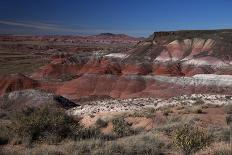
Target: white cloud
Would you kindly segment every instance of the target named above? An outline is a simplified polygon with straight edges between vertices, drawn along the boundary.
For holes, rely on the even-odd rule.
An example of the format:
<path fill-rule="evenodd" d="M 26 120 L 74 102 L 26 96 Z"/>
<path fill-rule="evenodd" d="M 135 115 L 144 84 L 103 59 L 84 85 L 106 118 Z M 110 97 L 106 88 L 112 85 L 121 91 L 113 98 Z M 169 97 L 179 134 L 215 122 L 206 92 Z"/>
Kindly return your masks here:
<path fill-rule="evenodd" d="M 59 25 L 47 23 L 33 22 L 24 22 L 12 21 L 0 20 L 0 26 L 1 24 L 5 25 L 14 26 L 20 27 L 29 28 L 40 30 L 40 31 L 45 33 L 48 32 L 53 32 L 59 34 L 64 34 L 68 33 L 75 34 L 96 34 L 105 32 L 118 33 L 124 33 L 132 35 L 136 35 L 136 34 L 140 36 L 143 34 L 150 34 L 150 32 L 145 30 L 124 30 L 106 29 L 90 27 L 78 26 L 74 28 L 71 28 Z"/>

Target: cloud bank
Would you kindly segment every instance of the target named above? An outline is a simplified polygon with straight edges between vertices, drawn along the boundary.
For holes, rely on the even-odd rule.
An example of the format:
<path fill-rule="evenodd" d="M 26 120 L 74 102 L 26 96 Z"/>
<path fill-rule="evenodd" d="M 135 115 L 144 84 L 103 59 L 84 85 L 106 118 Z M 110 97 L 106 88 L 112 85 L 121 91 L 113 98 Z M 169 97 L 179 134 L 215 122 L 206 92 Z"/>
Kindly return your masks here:
<path fill-rule="evenodd" d="M 76 26 L 71 28 L 66 26 L 55 24 L 46 23 L 32 22 L 24 22 L 12 21 L 0 20 L 0 29 L 2 24 L 3 25 L 11 27 L 16 27 L 16 29 L 13 33 L 17 32 L 17 28 L 18 30 L 22 28 L 24 28 L 25 29 L 18 32 L 22 33 L 23 32 L 28 33 L 32 32 L 27 29 L 33 29 L 42 34 L 75 34 L 89 35 L 96 34 L 105 32 L 118 33 L 124 33 L 132 35 L 136 35 L 140 36 L 146 34 L 150 34 L 150 32 L 149 31 L 139 30 L 123 30 L 107 29 L 90 27 L 80 26 Z M 10 30 L 6 30 L 6 33 L 11 33 Z"/>

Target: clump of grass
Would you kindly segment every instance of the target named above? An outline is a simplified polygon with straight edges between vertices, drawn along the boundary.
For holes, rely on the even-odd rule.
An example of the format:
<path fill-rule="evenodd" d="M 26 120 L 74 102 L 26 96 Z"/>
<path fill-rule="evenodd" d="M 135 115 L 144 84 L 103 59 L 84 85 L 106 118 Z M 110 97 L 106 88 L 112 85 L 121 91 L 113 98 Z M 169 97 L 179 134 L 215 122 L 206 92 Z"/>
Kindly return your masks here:
<path fill-rule="evenodd" d="M 131 127 L 131 123 L 130 125 L 127 121 L 125 121 L 124 117 L 117 117 L 112 120 L 113 128 L 114 133 L 119 137 L 122 137 L 131 135 L 135 134 L 135 129 L 134 131 Z"/>
<path fill-rule="evenodd" d="M 207 146 L 210 143 L 211 139 L 211 138 L 207 132 L 197 127 L 192 126 L 188 125 L 185 125 L 177 129 L 173 135 L 173 142 L 174 144 L 183 154 L 188 155 L 196 152 Z"/>

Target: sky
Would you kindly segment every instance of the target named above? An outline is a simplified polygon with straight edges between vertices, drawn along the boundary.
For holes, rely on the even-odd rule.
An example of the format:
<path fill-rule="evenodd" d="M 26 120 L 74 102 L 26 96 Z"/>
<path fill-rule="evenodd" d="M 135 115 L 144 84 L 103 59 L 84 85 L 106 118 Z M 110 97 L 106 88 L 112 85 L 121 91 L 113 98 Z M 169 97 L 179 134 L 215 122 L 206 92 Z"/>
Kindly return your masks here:
<path fill-rule="evenodd" d="M 110 33 L 122 33 L 134 36 L 147 36 L 156 31 L 187 30 L 192 29 L 227 29 L 232 28 L 232 0 L 0 0 L 0 34 L 38 35 L 89 35 L 109 32 Z"/>

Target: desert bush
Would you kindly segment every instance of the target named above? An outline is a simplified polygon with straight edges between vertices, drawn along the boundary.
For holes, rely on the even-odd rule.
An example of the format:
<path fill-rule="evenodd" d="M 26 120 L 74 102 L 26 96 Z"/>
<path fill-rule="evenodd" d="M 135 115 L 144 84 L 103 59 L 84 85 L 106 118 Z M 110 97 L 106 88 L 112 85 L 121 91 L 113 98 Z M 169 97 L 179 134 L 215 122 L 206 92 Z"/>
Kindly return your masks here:
<path fill-rule="evenodd" d="M 202 108 L 203 110 L 202 106 L 188 106 L 190 107 L 186 107 L 186 111 L 189 113 L 202 114 L 203 113 Z"/>
<path fill-rule="evenodd" d="M 139 117 L 154 118 L 155 117 L 155 113 L 156 109 L 152 108 L 147 108 L 142 111 L 136 112 L 135 112 L 129 115 L 129 116 L 134 117 Z"/>
<path fill-rule="evenodd" d="M 116 154 L 135 155 L 150 155 L 161 154 L 163 153 L 163 149 L 165 145 L 163 141 L 161 141 L 158 137 L 151 133 L 143 133 L 141 134 L 127 137 L 120 141 L 113 141 L 112 143 L 106 144 L 105 144 L 104 148 L 99 149 L 96 153 L 97 154 L 101 155 Z"/>
<path fill-rule="evenodd" d="M 173 135 L 173 142 L 174 144 L 183 154 L 188 155 L 194 153 L 199 150 L 200 150 L 209 144 L 211 140 L 211 138 L 207 132 L 196 127 L 189 125 L 184 125 L 176 130 L 176 131 Z"/>
<path fill-rule="evenodd" d="M 168 116 L 171 112 L 172 114 L 172 110 L 170 109 L 164 109 L 163 111 L 163 115 L 166 116 Z"/>
<path fill-rule="evenodd" d="M 231 148 L 220 148 L 222 149 L 215 150 L 213 153 L 213 155 L 231 155 L 232 153 L 232 152 Z"/>
<path fill-rule="evenodd" d="M 135 133 L 135 131 L 131 128 L 131 124 L 130 124 L 124 120 L 124 117 L 117 117 L 112 120 L 113 126 L 113 130 L 115 134 L 119 137 L 122 137 L 131 135 Z"/>
<path fill-rule="evenodd" d="M 163 150 L 164 145 L 165 146 L 164 142 L 159 139 L 158 137 L 151 133 L 143 133 L 143 134 L 135 136 L 129 137 L 123 142 L 120 144 L 124 146 L 125 154 L 132 155 L 138 155 L 142 154 L 145 155 L 158 154 L 162 154 Z"/>
<path fill-rule="evenodd" d="M 97 118 L 96 125 L 98 128 L 103 128 L 107 126 L 108 124 L 109 123 L 105 121 L 100 118 L 98 120 Z"/>
<path fill-rule="evenodd" d="M 229 128 L 222 128 L 218 127 L 220 128 L 211 128 L 210 127 L 209 132 L 213 137 L 215 141 L 220 141 L 229 142 L 230 140 L 231 129 Z"/>
<path fill-rule="evenodd" d="M 224 106 L 224 111 L 228 114 L 232 114 L 232 104 L 227 104 L 229 105 Z"/>
<path fill-rule="evenodd" d="M 202 109 L 196 109 L 195 108 L 194 113 L 198 114 L 202 114 L 203 113 Z"/>
<path fill-rule="evenodd" d="M 97 150 L 96 150 L 94 154 L 97 155 L 108 155 L 110 154 L 115 155 L 126 154 L 126 151 L 123 145 L 118 144 L 118 143 L 114 141 L 110 143 L 105 145 L 104 147 Z"/>
<path fill-rule="evenodd" d="M 13 117 L 12 116 L 12 121 L 11 128 L 12 130 L 18 138 L 24 142 L 28 142 L 30 143 L 34 141 L 38 141 L 52 143 L 60 142 L 62 140 L 68 137 L 72 137 L 73 131 L 79 130 L 80 126 L 78 122 L 77 122 L 71 117 L 67 115 L 63 112 L 58 110 L 51 110 L 47 107 L 42 107 L 37 109 L 27 108 L 27 109 L 20 112 Z"/>
<path fill-rule="evenodd" d="M 0 128 L 0 145 L 4 145 L 8 143 L 10 141 L 10 137 L 11 135 L 10 131 L 7 126 L 0 124 L 1 125 Z"/>
<path fill-rule="evenodd" d="M 75 139 L 76 140 L 91 139 L 101 139 L 102 137 L 102 135 L 99 129 L 99 128 L 92 127 L 86 128 L 82 127 L 81 129 L 77 130 L 76 131 L 73 135 L 74 135 Z"/>
<path fill-rule="evenodd" d="M 198 118 L 193 116 L 189 117 L 186 117 L 182 118 L 184 117 L 174 116 L 169 116 L 164 124 L 162 124 L 158 127 L 155 129 L 166 134 L 167 135 L 171 136 L 172 132 L 175 131 L 176 128 L 179 128 L 183 126 L 183 124 L 187 124 L 191 125 L 195 124 L 195 123 L 198 119 Z"/>
<path fill-rule="evenodd" d="M 226 121 L 227 125 L 232 125 L 232 114 L 227 116 L 226 117 Z"/>
<path fill-rule="evenodd" d="M 170 136 L 173 131 L 180 126 L 181 126 L 180 123 L 176 122 L 172 122 L 174 123 L 168 123 L 158 127 L 157 129 L 156 127 L 156 130 L 164 133 L 165 134 Z"/>
<path fill-rule="evenodd" d="M 67 154 L 74 155 L 74 154 L 77 155 L 89 155 L 96 154 L 97 150 L 102 149 L 100 148 L 104 148 L 104 142 L 100 140 L 92 139 L 87 139 L 89 140 L 84 140 L 76 142 L 77 143 L 69 144 L 69 146 L 66 146 L 66 150 Z"/>

